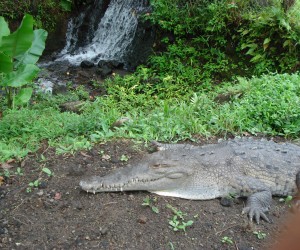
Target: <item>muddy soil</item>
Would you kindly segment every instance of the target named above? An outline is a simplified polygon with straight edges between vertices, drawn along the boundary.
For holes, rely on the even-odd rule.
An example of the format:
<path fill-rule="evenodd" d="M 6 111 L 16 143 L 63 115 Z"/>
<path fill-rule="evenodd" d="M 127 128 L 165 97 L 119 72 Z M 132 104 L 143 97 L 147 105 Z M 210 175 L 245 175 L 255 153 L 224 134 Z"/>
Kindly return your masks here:
<path fill-rule="evenodd" d="M 219 199 L 207 201 L 195 201 L 169 197 L 164 197 L 146 192 L 128 192 L 89 194 L 80 190 L 78 183 L 84 177 L 90 175 L 104 175 L 116 168 L 120 168 L 137 161 L 148 152 L 143 143 L 136 143 L 126 140 L 120 140 L 97 145 L 91 151 L 78 152 L 74 155 L 56 155 L 54 150 L 45 145 L 35 154 L 30 155 L 23 161 L 10 163 L 4 167 L 10 168 L 11 176 L 3 179 L 0 188 L 0 249 L 128 249 L 154 249 L 237 249 L 241 250 L 264 249 L 277 240 L 280 223 L 288 212 L 288 206 L 274 198 L 273 203 L 269 216 L 273 223 L 262 222 L 258 225 L 250 225 L 245 215 L 240 215 L 246 200 L 240 199 L 234 201 L 230 207 L 221 206 Z M 169 222 L 174 216 L 174 212 L 167 205 L 184 212 L 184 221 L 193 220 L 193 225 L 186 227 L 186 233 L 182 230 L 174 231 Z M 148 197 L 153 201 L 151 205 L 158 209 L 153 211 L 150 206 L 143 206 L 143 200 Z M 55 174 L 50 177 L 40 170 L 47 167 Z M 39 187 L 31 187 L 30 193 L 29 183 L 39 179 Z M 264 239 L 258 239 L 254 231 L 266 234 Z M 19 166 L 23 169 L 23 175 L 16 173 Z M 223 244 L 224 237 L 229 237 L 232 241 L 228 240 Z"/>

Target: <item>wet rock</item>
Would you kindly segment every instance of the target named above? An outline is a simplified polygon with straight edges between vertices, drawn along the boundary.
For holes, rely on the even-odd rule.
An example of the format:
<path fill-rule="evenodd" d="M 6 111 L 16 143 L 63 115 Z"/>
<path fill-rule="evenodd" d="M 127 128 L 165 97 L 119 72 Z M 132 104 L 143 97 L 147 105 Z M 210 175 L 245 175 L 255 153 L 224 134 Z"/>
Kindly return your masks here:
<path fill-rule="evenodd" d="M 59 94 L 63 94 L 67 93 L 68 89 L 66 85 L 67 84 L 58 83 L 54 85 L 52 90 L 52 94 L 55 95 Z"/>
<path fill-rule="evenodd" d="M 83 68 L 90 68 L 94 67 L 94 63 L 86 60 L 85 60 L 81 62 L 80 66 Z"/>
<path fill-rule="evenodd" d="M 88 78 L 88 79 L 92 77 L 90 76 L 92 76 L 90 72 L 84 71 L 82 70 L 78 72 L 78 74 L 79 76 L 84 78 Z"/>
<path fill-rule="evenodd" d="M 111 128 L 120 127 L 127 123 L 133 122 L 132 121 L 130 118 L 126 117 L 121 117 L 121 118 L 115 121 L 111 126 Z"/>
<path fill-rule="evenodd" d="M 225 207 L 231 207 L 233 204 L 233 200 L 230 198 L 226 197 L 222 197 L 220 201 L 220 204 Z"/>
<path fill-rule="evenodd" d="M 112 69 L 119 69 L 123 67 L 124 65 L 125 64 L 115 60 L 107 60 L 109 61 L 104 60 L 100 60 L 98 63 L 98 67 L 101 68 L 105 66 Z"/>
<path fill-rule="evenodd" d="M 38 79 L 37 84 L 38 88 L 37 92 L 41 92 L 46 94 L 50 94 L 50 96 L 53 92 L 53 89 L 54 83 L 51 81 L 43 78 L 39 78 L 41 79 Z"/>
<path fill-rule="evenodd" d="M 106 65 L 104 65 L 104 66 L 98 69 L 97 71 L 98 75 L 99 73 L 101 77 L 104 78 L 111 74 L 113 73 L 111 72 L 113 72 L 111 68 Z"/>
<path fill-rule="evenodd" d="M 60 107 L 62 111 L 69 111 L 77 113 L 80 113 L 81 112 L 81 108 L 84 106 L 85 102 L 79 101 L 73 101 L 75 102 L 70 102 L 64 103 L 59 106 Z"/>

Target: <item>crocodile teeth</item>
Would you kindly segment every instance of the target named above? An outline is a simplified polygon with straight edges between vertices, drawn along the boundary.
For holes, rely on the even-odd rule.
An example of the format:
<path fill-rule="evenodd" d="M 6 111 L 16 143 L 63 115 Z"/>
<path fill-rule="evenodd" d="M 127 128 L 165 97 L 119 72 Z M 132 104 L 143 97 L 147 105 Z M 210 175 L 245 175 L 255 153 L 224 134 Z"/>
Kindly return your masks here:
<path fill-rule="evenodd" d="M 94 189 L 93 194 L 95 194 L 96 193 Z"/>

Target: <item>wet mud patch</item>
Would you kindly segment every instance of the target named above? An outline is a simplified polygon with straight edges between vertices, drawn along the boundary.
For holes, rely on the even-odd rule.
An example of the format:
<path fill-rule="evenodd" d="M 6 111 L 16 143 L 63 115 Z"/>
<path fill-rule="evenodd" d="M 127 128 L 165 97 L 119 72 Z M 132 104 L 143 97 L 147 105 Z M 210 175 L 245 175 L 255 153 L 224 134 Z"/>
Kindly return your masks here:
<path fill-rule="evenodd" d="M 4 180 L 0 188 L 0 249 L 7 249 L 244 249 L 266 249 L 270 242 L 276 242 L 280 224 L 287 213 L 288 206 L 279 202 L 275 197 L 269 216 L 273 223 L 262 222 L 258 225 L 250 227 L 245 216 L 241 214 L 245 200 L 241 199 L 232 202 L 232 207 L 221 206 L 219 199 L 207 201 L 196 201 L 160 196 L 146 192 L 127 192 L 91 194 L 81 191 L 78 184 L 81 178 L 91 175 L 104 175 L 116 168 L 124 167 L 128 164 L 133 164 L 149 151 L 142 145 L 124 139 L 97 145 L 90 151 L 78 152 L 74 155 L 56 155 L 53 149 L 48 148 L 46 144 L 36 154 L 28 156 L 22 163 L 10 163 L 12 175 Z M 170 206 L 183 213 L 184 222 L 193 221 L 192 225 L 186 227 L 186 233 L 182 230 L 175 231 L 170 224 L 175 215 Z M 31 187 L 31 192 L 28 192 L 29 183 L 39 180 L 39 187 Z M 49 168 L 55 174 L 50 177 L 40 169 Z M 264 239 L 258 239 L 254 231 L 266 234 Z M 147 197 L 152 201 L 149 206 L 142 205 Z M 16 173 L 19 166 L 23 171 L 23 175 Z M 156 207 L 155 211 L 150 207 Z"/>

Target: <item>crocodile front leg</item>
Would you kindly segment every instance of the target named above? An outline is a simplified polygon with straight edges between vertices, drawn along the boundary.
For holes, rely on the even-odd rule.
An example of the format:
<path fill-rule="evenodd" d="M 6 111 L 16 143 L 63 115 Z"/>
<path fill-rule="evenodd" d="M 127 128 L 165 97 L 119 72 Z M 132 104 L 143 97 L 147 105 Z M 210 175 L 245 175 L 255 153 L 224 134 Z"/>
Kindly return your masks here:
<path fill-rule="evenodd" d="M 261 218 L 268 222 L 271 222 L 268 218 L 265 213 L 268 212 L 272 202 L 272 194 L 268 187 L 260 179 L 250 176 L 242 175 L 235 178 L 231 178 L 231 184 L 233 188 L 240 190 L 240 196 L 242 197 L 249 196 L 246 203 L 246 207 L 243 209 L 242 214 L 247 214 L 251 222 L 254 219 L 259 224 Z"/>
<path fill-rule="evenodd" d="M 258 225 L 261 218 L 270 223 L 270 221 L 266 215 L 265 212 L 269 211 L 269 209 L 271 205 L 272 199 L 272 195 L 270 191 L 263 191 L 252 194 L 248 197 L 246 205 L 242 212 L 244 214 L 248 214 L 250 221 L 252 221 L 254 217 Z"/>

